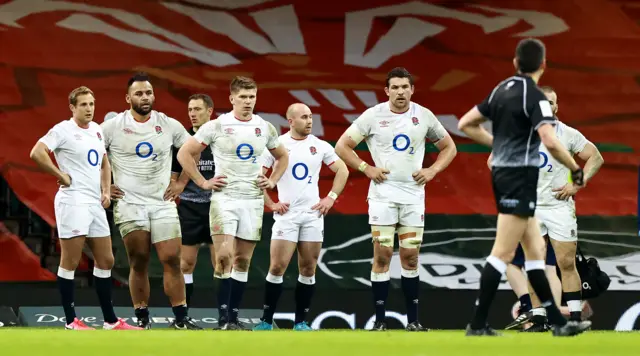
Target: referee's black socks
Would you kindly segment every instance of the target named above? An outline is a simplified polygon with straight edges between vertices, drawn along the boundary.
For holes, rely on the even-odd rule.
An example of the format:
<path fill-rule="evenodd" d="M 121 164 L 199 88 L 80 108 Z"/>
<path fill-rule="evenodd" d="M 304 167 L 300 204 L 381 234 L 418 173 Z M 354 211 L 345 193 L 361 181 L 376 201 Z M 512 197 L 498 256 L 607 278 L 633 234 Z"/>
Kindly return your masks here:
<path fill-rule="evenodd" d="M 507 266 L 505 262 L 494 256 L 490 255 L 482 271 L 480 279 L 480 289 L 478 298 L 476 301 L 476 308 L 470 325 L 471 329 L 477 330 L 487 327 L 487 320 L 490 308 L 501 280 L 502 274 L 505 273 Z"/>

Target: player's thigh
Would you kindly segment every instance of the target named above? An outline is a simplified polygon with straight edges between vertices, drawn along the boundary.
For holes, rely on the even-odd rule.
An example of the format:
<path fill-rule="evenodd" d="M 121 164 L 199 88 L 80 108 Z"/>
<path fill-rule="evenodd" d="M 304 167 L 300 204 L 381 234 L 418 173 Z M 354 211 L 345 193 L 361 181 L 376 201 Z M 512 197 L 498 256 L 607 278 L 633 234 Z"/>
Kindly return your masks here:
<path fill-rule="evenodd" d="M 67 270 L 75 270 L 79 263 L 81 258 L 84 245 L 86 239 L 85 236 L 77 236 L 69 238 L 60 238 L 61 253 L 60 264 L 61 267 Z"/>
<path fill-rule="evenodd" d="M 322 242 L 318 241 L 302 241 L 298 243 L 298 267 L 301 272 L 308 271 L 310 276 L 314 274 L 317 263 L 318 258 L 322 248 Z"/>
<path fill-rule="evenodd" d="M 133 230 L 122 236 L 126 248 L 130 264 L 133 269 L 146 270 L 149 261 L 151 250 L 151 236 L 149 231 L 141 230 Z M 120 225 L 127 224 L 128 223 L 124 223 Z"/>
<path fill-rule="evenodd" d="M 154 243 L 158 258 L 163 265 L 172 267 L 173 268 L 179 268 L 180 266 L 181 244 L 180 239 L 173 238 L 175 239 L 170 239 L 164 240 Z"/>
<path fill-rule="evenodd" d="M 577 249 L 577 241 L 561 241 L 550 238 L 550 245 L 548 249 L 553 251 L 556 264 L 563 270 L 573 269 L 575 266 L 575 261 Z"/>
<path fill-rule="evenodd" d="M 283 275 L 286 269 L 290 262 L 294 252 L 296 251 L 297 243 L 288 240 L 282 239 L 271 240 L 270 249 L 270 272 L 275 275 Z"/>
<path fill-rule="evenodd" d="M 236 204 L 237 214 L 239 219 L 236 236 L 238 239 L 250 242 L 254 245 L 261 240 L 264 207 L 264 203 L 263 199 L 249 199 L 240 201 Z"/>
<path fill-rule="evenodd" d="M 92 252 L 94 259 L 95 264 L 98 268 L 107 270 L 113 268 L 114 258 L 112 247 L 112 241 L 110 236 L 104 236 L 102 237 L 87 237 L 87 243 Z"/>
<path fill-rule="evenodd" d="M 529 219 L 521 216 L 499 213 L 497 220 L 497 224 L 496 239 L 490 255 L 497 257 L 506 263 L 512 262 L 517 247 L 527 228 Z"/>
<path fill-rule="evenodd" d="M 522 245 L 525 255 L 525 260 L 544 260 L 546 253 L 546 242 L 540 231 L 538 219 L 534 217 L 529 219 L 528 219 L 525 230 L 522 240 Z"/>
<path fill-rule="evenodd" d="M 198 253 L 200 246 L 198 245 L 184 245 L 183 243 L 181 250 L 181 269 L 183 273 L 192 273 L 196 265 L 197 261 Z"/>
<path fill-rule="evenodd" d="M 368 199 L 368 208 L 369 224 L 379 226 L 387 226 L 391 225 L 395 226 L 399 221 L 399 208 L 397 204 Z"/>

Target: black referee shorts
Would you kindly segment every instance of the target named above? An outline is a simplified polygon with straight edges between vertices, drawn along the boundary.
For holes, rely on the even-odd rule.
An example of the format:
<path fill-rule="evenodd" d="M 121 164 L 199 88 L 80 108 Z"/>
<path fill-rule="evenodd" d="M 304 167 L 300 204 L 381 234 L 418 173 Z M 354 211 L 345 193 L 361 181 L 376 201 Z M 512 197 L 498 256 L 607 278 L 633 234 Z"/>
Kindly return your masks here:
<path fill-rule="evenodd" d="M 538 167 L 492 167 L 492 179 L 494 194 L 498 212 L 504 214 L 515 215 L 525 217 L 534 217 L 537 198 L 537 186 L 539 171 Z"/>
<path fill-rule="evenodd" d="M 210 203 L 198 203 L 181 200 L 177 207 L 179 216 L 182 234 L 182 245 L 192 246 L 203 244 L 201 243 L 211 244 L 212 242 L 209 223 L 209 215 Z"/>

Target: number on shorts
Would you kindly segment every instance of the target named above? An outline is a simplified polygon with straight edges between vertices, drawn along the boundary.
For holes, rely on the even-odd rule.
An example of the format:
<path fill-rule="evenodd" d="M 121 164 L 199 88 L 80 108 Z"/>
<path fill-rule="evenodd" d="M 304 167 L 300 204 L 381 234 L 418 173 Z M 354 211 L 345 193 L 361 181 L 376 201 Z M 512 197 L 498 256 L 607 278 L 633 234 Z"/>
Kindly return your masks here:
<path fill-rule="evenodd" d="M 153 147 L 151 143 L 147 142 L 140 142 L 136 147 L 136 155 L 141 158 L 146 158 L 150 157 L 153 153 Z M 140 152 L 142 147 L 147 147 L 148 151 L 149 152 L 144 153 Z M 156 155 L 153 159 L 154 161 L 156 156 L 157 158 L 157 153 Z"/>
<path fill-rule="evenodd" d="M 254 153 L 254 149 L 251 145 L 246 143 L 243 143 L 237 146 L 236 153 L 237 157 L 242 160 L 248 160 L 252 158 Z M 244 153 L 242 152 L 244 147 L 248 148 L 248 153 Z"/>
<path fill-rule="evenodd" d="M 302 163 L 296 163 L 292 168 L 292 176 L 297 180 L 303 180 L 308 177 L 311 178 L 308 174 L 309 172 L 308 166 L 306 164 Z M 304 174 L 300 176 L 297 175 L 297 171 L 298 167 L 302 167 L 304 171 L 303 170 Z"/>
<path fill-rule="evenodd" d="M 88 163 L 92 166 L 97 166 L 99 162 L 99 157 L 98 152 L 94 149 L 92 149 L 88 151 L 88 157 L 87 155 Z M 92 158 L 95 154 L 95 163 L 92 159 Z"/>
<path fill-rule="evenodd" d="M 547 173 L 548 172 L 553 172 L 553 168 L 552 164 L 549 164 L 549 159 L 548 155 L 544 152 L 539 152 L 540 157 L 541 155 L 542 162 L 539 166 L 539 170 L 540 169 L 547 167 L 548 167 Z"/>
<path fill-rule="evenodd" d="M 393 142 L 393 148 L 398 151 L 404 151 L 408 149 L 411 143 L 410 139 L 407 135 L 403 134 L 399 134 L 394 137 Z M 398 143 L 399 139 L 402 139 L 400 138 L 404 139 L 404 146 L 399 146 Z M 413 150 L 409 153 L 413 155 Z"/>

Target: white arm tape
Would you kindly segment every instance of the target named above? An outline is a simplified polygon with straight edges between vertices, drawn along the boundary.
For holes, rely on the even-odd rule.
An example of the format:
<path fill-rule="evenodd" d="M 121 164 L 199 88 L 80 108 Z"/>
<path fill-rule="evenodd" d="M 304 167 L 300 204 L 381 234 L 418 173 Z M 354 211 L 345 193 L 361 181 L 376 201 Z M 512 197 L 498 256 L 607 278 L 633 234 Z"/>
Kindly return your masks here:
<path fill-rule="evenodd" d="M 360 132 L 360 131 L 356 125 L 352 124 L 346 131 L 347 136 L 349 136 L 356 144 L 357 146 L 364 138 L 364 137 Z"/>

